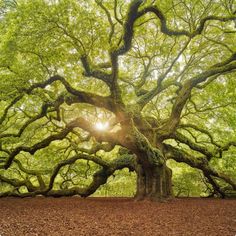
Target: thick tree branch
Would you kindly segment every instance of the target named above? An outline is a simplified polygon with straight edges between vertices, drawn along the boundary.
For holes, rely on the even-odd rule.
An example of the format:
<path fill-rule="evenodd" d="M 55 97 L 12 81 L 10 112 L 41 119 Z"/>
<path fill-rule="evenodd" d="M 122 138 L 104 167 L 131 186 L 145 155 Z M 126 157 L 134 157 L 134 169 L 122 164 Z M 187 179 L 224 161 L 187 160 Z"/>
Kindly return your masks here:
<path fill-rule="evenodd" d="M 229 177 L 212 169 L 210 166 L 208 161 L 206 157 L 194 157 L 190 155 L 186 152 L 170 145 L 164 144 L 164 153 L 167 158 L 169 158 L 173 159 L 178 162 L 182 162 L 185 163 L 194 168 L 196 168 L 203 171 L 204 175 L 208 175 L 219 178 L 223 180 L 232 186 L 235 191 L 236 189 L 236 183 Z"/>
<path fill-rule="evenodd" d="M 201 20 L 199 26 L 192 32 L 191 32 L 184 30 L 174 30 L 170 29 L 167 25 L 167 20 L 165 16 L 161 10 L 156 6 L 150 6 L 145 8 L 139 12 L 138 13 L 137 17 L 140 17 L 150 12 L 155 14 L 160 21 L 161 25 L 161 32 L 167 35 L 172 36 L 186 36 L 192 38 L 196 36 L 197 35 L 201 34 L 204 29 L 205 26 L 208 21 L 217 21 L 224 22 L 236 20 L 236 16 L 225 17 L 211 16 L 206 17 Z"/>
<path fill-rule="evenodd" d="M 12 163 L 15 157 L 22 151 L 30 153 L 32 155 L 37 151 L 46 147 L 52 142 L 56 140 L 61 140 L 65 138 L 74 128 L 78 127 L 79 121 L 78 123 L 78 119 L 77 119 L 66 125 L 66 126 L 60 133 L 53 135 L 50 136 L 39 142 L 35 144 L 31 147 L 24 146 L 20 146 L 14 149 L 10 154 L 8 158 L 4 167 L 6 169 L 8 169 Z"/>
<path fill-rule="evenodd" d="M 111 87 L 112 83 L 112 78 L 111 74 L 108 74 L 100 70 L 98 70 L 91 68 L 91 63 L 89 63 L 88 58 L 89 57 L 85 55 L 81 57 L 81 61 L 84 69 L 85 70 L 84 75 L 89 77 L 93 77 L 97 79 L 101 80 L 107 84 L 109 88 Z M 105 65 L 111 67 L 111 65 L 107 64 Z"/>
<path fill-rule="evenodd" d="M 222 147 L 217 143 L 216 143 L 212 135 L 208 130 L 201 128 L 196 125 L 192 124 L 181 124 L 177 127 L 182 128 L 189 128 L 194 129 L 194 130 L 206 135 L 207 136 L 208 136 L 212 144 L 219 148 Z"/>
<path fill-rule="evenodd" d="M 134 33 L 134 25 L 135 21 L 138 17 L 138 10 L 139 6 L 143 3 L 143 0 L 133 0 L 130 5 L 130 6 L 128 10 L 127 18 L 124 24 L 124 28 L 123 41 L 122 45 L 116 49 L 112 52 L 112 55 L 116 57 L 120 55 L 122 55 L 129 51 L 129 50 L 131 47 L 132 40 Z"/>
<path fill-rule="evenodd" d="M 16 179 L 8 178 L 3 175 L 0 174 L 0 181 L 1 181 L 10 185 L 16 188 L 17 189 L 23 186 L 25 186 L 29 192 L 33 192 L 38 188 L 34 186 L 33 186 L 29 179 L 21 180 L 23 181 Z M 1 193 L 0 195 L 1 197 Z"/>
<path fill-rule="evenodd" d="M 212 186 L 215 192 L 220 194 L 222 198 L 225 198 L 225 194 L 221 189 L 217 183 L 211 176 L 211 175 L 206 172 L 205 174 L 204 172 L 205 177 L 209 180 L 208 181 Z"/>
<path fill-rule="evenodd" d="M 27 94 L 31 94 L 33 90 L 40 88 L 43 89 L 47 86 L 57 81 L 60 81 L 64 86 L 68 92 L 69 93 L 74 96 L 68 96 L 64 99 L 67 104 L 78 103 L 87 103 L 95 106 L 104 108 L 111 111 L 114 111 L 116 106 L 114 105 L 112 100 L 109 96 L 105 97 L 97 95 L 93 93 L 86 92 L 74 89 L 66 80 L 64 77 L 58 75 L 54 75 L 44 82 L 36 83 L 27 88 L 22 89 L 22 94 L 18 96 L 5 108 L 2 116 L 0 119 L 0 125 L 4 121 L 7 116 L 9 109 L 22 99 L 24 97 L 24 93 Z M 62 101 L 62 97 L 61 95 L 58 102 Z"/>
<path fill-rule="evenodd" d="M 221 75 L 222 73 L 229 72 L 236 70 L 236 63 L 234 62 L 236 59 L 236 54 L 233 54 L 230 58 L 219 64 L 219 63 L 216 64 L 207 70 L 208 71 L 203 72 L 189 80 L 186 81 L 180 90 L 172 108 L 171 114 L 168 121 L 161 127 L 159 133 L 160 139 L 164 139 L 168 137 L 169 135 L 175 131 L 179 123 L 182 111 L 187 101 L 190 97 L 192 89 L 199 84 L 206 81 L 209 78 L 216 75 Z"/>
<path fill-rule="evenodd" d="M 41 118 L 45 117 L 48 111 L 48 108 L 52 107 L 56 110 L 60 108 L 58 107 L 64 102 L 64 98 L 63 96 L 59 96 L 56 100 L 55 102 L 51 103 L 47 103 L 43 104 L 41 108 L 41 112 L 37 115 L 33 117 L 32 117 L 24 123 L 20 129 L 19 129 L 17 133 L 6 133 L 0 134 L 0 138 L 13 137 L 20 137 L 27 127 L 34 122 L 40 119 Z"/>
<path fill-rule="evenodd" d="M 174 136 L 174 138 L 182 143 L 183 143 L 189 146 L 191 149 L 199 152 L 206 156 L 209 161 L 214 155 L 213 153 L 209 151 L 207 147 L 203 147 L 203 146 L 197 144 L 182 134 L 178 132 L 176 132 Z"/>
<path fill-rule="evenodd" d="M 12 100 L 8 106 L 3 110 L 3 114 L 0 118 L 0 126 L 4 121 L 10 108 L 23 98 L 24 95 L 20 95 L 18 96 Z"/>
<path fill-rule="evenodd" d="M 24 193 L 23 194 L 12 192 L 8 192 L 0 194 L 0 197 L 12 196 L 19 197 L 24 197 L 35 196 L 40 194 L 46 196 L 52 196 L 56 197 L 63 196 L 68 196 L 79 195 L 83 197 L 87 197 L 93 193 L 102 185 L 106 183 L 108 178 L 116 171 L 125 168 L 129 168 L 133 172 L 135 168 L 135 161 L 132 155 L 128 155 L 121 156 L 117 159 L 111 162 L 104 161 L 100 158 L 95 156 L 91 156 L 84 154 L 78 154 L 74 156 L 57 164 L 57 165 L 54 169 L 50 179 L 49 185 L 44 189 L 36 189 L 32 192 Z M 101 169 L 94 173 L 92 181 L 88 187 L 83 188 L 77 187 L 73 187 L 69 189 L 63 190 L 52 190 L 54 183 L 55 179 L 62 167 L 67 166 L 65 165 L 70 165 L 81 159 L 91 161 L 101 166 Z M 18 183 L 17 185 L 21 186 L 22 183 Z"/>
<path fill-rule="evenodd" d="M 73 95 L 76 96 L 77 102 L 86 103 L 100 107 L 103 107 L 109 110 L 112 110 L 112 106 L 111 101 L 109 98 L 110 97 L 103 97 L 95 94 L 82 91 L 74 89 L 66 80 L 65 78 L 58 75 L 56 75 L 41 83 L 37 83 L 33 85 L 28 89 L 24 90 L 28 93 L 31 93 L 34 89 L 39 88 L 45 88 L 46 86 L 51 84 L 56 81 L 60 81 L 65 87 L 68 92 Z M 69 102 L 70 100 L 70 96 L 67 100 L 66 98 L 66 102 Z"/>

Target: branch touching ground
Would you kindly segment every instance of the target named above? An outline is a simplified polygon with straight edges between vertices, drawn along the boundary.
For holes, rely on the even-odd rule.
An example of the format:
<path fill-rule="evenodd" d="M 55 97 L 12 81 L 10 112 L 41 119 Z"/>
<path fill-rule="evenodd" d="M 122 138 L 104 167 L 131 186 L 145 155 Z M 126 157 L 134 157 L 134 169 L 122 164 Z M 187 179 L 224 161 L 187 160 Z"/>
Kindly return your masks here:
<path fill-rule="evenodd" d="M 32 197 L 38 195 L 51 196 L 55 197 L 66 196 L 80 195 L 82 197 L 86 197 L 92 194 L 102 185 L 106 183 L 108 178 L 117 170 L 124 169 L 122 168 L 127 168 L 131 171 L 135 171 L 135 158 L 131 155 L 125 155 L 121 156 L 117 159 L 111 162 L 104 161 L 99 157 L 80 153 L 66 160 L 62 161 L 55 166 L 52 172 L 48 186 L 44 189 L 38 188 L 33 188 L 35 189 L 30 188 L 31 191 L 25 193 L 7 192 L 0 194 L 0 197 L 12 196 L 17 197 Z M 62 167 L 75 163 L 78 160 L 88 160 L 93 162 L 99 165 L 102 168 L 93 174 L 93 179 L 89 186 L 83 188 L 77 187 L 73 187 L 69 189 L 65 189 L 53 190 L 53 186 L 55 181 L 55 179 Z M 27 185 L 25 181 L 20 182 L 16 180 L 10 180 L 5 178 L 0 175 L 0 180 L 16 187 L 19 187 Z M 29 182 L 27 186 L 32 183 Z"/>

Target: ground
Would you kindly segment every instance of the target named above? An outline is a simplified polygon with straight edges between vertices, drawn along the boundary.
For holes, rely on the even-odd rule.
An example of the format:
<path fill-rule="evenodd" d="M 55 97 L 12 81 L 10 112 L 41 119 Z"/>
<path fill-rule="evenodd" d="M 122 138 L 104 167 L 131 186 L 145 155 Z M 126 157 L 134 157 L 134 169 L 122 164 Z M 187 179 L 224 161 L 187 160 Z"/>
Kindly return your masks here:
<path fill-rule="evenodd" d="M 91 235 L 95 236 L 116 235 L 123 236 L 127 235 L 144 236 L 172 236 L 170 235 L 181 236 L 193 235 L 200 236 L 236 236 L 236 200 L 204 199 L 193 198 L 179 199 L 175 199 L 165 203 L 161 203 L 142 201 L 136 202 L 129 198 L 94 198 L 82 199 L 77 197 L 65 198 L 48 198 L 38 197 L 36 198 L 27 198 L 23 199 L 7 198 L 0 199 L 0 236 L 32 236 L 36 235 L 45 236 L 67 236 L 71 235 L 76 236 Z"/>

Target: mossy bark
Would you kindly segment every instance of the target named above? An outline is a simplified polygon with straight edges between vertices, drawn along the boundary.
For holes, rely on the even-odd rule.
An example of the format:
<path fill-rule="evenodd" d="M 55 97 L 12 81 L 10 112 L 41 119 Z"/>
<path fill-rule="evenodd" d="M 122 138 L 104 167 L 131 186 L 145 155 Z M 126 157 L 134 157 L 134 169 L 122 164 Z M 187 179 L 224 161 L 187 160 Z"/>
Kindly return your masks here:
<path fill-rule="evenodd" d="M 163 166 L 158 166 L 154 168 L 146 168 L 139 164 L 137 168 L 137 189 L 135 197 L 136 200 L 144 200 L 144 199 L 161 201 L 167 199 L 172 198 L 173 196 L 171 177 L 172 177 L 172 173 L 171 169 L 166 166 L 166 164 L 161 165 Z"/>

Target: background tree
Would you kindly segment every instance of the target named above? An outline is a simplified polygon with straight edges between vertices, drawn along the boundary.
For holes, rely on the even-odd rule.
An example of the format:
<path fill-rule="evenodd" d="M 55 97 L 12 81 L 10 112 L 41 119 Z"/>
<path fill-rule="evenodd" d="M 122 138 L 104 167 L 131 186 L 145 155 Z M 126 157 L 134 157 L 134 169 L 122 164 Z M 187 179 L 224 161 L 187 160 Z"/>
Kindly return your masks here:
<path fill-rule="evenodd" d="M 112 0 L 60 1 L 18 1 L 2 1 L 1 8 L 0 61 L 1 89 L 0 146 L 1 182 L 12 187 L 1 196 L 33 196 L 39 194 L 56 196 L 77 194 L 86 197 L 95 192 L 117 170 L 126 168 L 137 173 L 137 187 L 136 198 L 162 199 L 173 196 L 171 177 L 171 170 L 167 165 L 167 160 L 173 159 L 178 162 L 183 162 L 192 167 L 201 170 L 203 182 L 212 186 L 214 194 L 224 197 L 228 188 L 236 190 L 235 177 L 235 107 L 236 83 L 235 78 L 236 64 L 235 1 L 188 0 L 148 1 L 139 0 L 127 1 Z M 80 169 L 91 176 L 83 186 L 79 180 Z"/>

